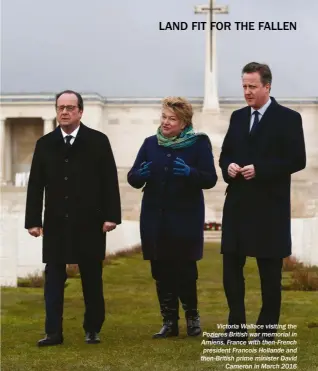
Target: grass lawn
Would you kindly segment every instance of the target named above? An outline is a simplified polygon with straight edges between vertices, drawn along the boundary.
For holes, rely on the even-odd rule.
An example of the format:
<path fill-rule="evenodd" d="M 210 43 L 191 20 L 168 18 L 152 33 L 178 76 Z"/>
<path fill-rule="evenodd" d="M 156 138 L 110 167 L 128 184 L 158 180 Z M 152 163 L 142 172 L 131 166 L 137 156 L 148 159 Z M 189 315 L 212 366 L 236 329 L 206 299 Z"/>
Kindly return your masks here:
<path fill-rule="evenodd" d="M 318 322 L 318 292 L 283 291 L 281 324 L 297 324 L 297 345 L 282 348 L 297 348 L 297 354 L 290 354 L 298 357 L 296 362 L 205 362 L 200 361 L 203 348 L 217 348 L 211 345 L 200 345 L 203 337 L 187 338 L 184 317 L 180 311 L 180 337 L 154 341 L 150 336 L 161 327 L 161 319 L 153 281 L 150 272 L 149 262 L 143 261 L 140 253 L 130 256 L 118 258 L 104 268 L 104 287 L 107 315 L 101 335 L 102 343 L 97 345 L 88 345 L 84 343 L 84 334 L 82 329 L 83 305 L 80 280 L 75 278 L 69 280 L 65 293 L 64 328 L 64 344 L 55 347 L 37 348 L 36 343 L 43 335 L 44 314 L 43 289 L 27 288 L 2 288 L 2 371 L 48 370 L 72 371 L 79 370 L 161 370 L 165 371 L 184 370 L 226 370 L 226 363 L 234 366 L 259 364 L 265 370 L 264 365 L 289 364 L 285 369 L 296 369 L 302 371 L 318 371 L 318 327 L 308 328 L 308 322 Z M 199 264 L 199 277 L 198 286 L 199 306 L 203 330 L 209 332 L 218 332 L 216 323 L 227 323 L 227 307 L 222 285 L 222 274 L 221 257 L 218 244 L 206 244 L 205 257 Z M 246 306 L 248 323 L 255 323 L 260 307 L 260 286 L 255 259 L 248 259 L 245 269 L 246 285 Z M 225 354 L 207 354 L 207 356 L 220 356 Z M 247 347 L 259 349 L 259 346 L 250 345 Z M 273 354 L 262 354 L 268 356 Z"/>

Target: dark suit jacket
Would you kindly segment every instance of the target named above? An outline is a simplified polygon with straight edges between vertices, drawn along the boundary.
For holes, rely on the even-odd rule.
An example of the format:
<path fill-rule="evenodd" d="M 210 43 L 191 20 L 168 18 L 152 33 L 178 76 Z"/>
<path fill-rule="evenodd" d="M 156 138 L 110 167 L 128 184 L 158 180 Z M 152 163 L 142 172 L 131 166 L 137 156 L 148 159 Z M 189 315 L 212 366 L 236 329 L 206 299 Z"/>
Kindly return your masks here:
<path fill-rule="evenodd" d="M 233 112 L 230 121 L 230 125 L 224 140 L 219 162 L 224 179 L 228 184 L 223 212 L 221 253 L 237 252 L 249 256 L 270 258 L 275 257 L 285 257 L 291 255 L 290 204 L 290 192 L 291 174 L 305 168 L 306 158 L 302 121 L 300 114 L 277 103 L 275 99 L 271 97 L 272 101 L 253 134 L 249 134 L 251 108 L 247 107 Z M 236 163 L 241 166 L 254 164 L 256 175 L 254 179 L 246 180 L 240 175 L 233 179 L 228 175 L 227 170 L 230 163 Z"/>
<path fill-rule="evenodd" d="M 140 226 L 143 256 L 146 260 L 174 259 L 197 260 L 201 259 L 203 254 L 204 202 L 202 189 L 206 189 L 214 187 L 217 181 L 211 145 L 209 139 L 204 136 L 200 137 L 196 143 L 187 148 L 173 149 L 158 145 L 157 136 L 151 136 L 146 139 L 140 149 L 134 164 L 128 175 L 128 183 L 137 189 L 143 187 L 144 193 L 142 203 Z M 178 157 L 182 158 L 190 168 L 190 176 L 173 176 L 173 161 Z M 137 174 L 140 164 L 145 161 L 153 161 L 150 167 L 151 177 L 147 182 Z"/>
<path fill-rule="evenodd" d="M 45 190 L 45 204 L 43 228 L 43 262 L 76 263 L 92 259 L 101 261 L 105 255 L 105 235 L 102 231 L 103 221 L 110 221 L 120 224 L 121 220 L 120 200 L 116 166 L 110 144 L 107 136 L 100 132 L 87 127 L 81 123 L 77 136 L 71 148 L 67 149 L 59 126 L 52 132 L 42 137 L 37 141 L 31 167 L 27 196 L 25 224 L 25 228 L 42 227 L 42 212 L 43 194 Z"/>

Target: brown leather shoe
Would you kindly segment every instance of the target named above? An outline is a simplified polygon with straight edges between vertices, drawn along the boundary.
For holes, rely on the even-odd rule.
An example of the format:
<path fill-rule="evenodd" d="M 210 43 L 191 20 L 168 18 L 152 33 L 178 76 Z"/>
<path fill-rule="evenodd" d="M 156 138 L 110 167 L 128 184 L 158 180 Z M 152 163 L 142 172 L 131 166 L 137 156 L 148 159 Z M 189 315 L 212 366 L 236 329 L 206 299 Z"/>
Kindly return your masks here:
<path fill-rule="evenodd" d="M 57 334 L 47 334 L 44 339 L 39 340 L 37 344 L 39 347 L 48 346 L 52 346 L 62 344 L 64 340 L 64 339 L 62 334 L 55 333 Z"/>

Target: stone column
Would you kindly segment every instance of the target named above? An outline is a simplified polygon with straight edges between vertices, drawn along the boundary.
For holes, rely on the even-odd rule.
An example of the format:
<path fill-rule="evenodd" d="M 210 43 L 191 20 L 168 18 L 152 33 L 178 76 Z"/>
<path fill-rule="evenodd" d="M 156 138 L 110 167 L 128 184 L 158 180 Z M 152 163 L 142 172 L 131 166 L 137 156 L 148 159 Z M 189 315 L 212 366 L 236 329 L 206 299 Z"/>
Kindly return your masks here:
<path fill-rule="evenodd" d="M 3 159 L 4 165 L 4 169 L 3 167 L 4 175 L 4 184 L 9 185 L 13 184 L 12 183 L 12 137 L 10 121 L 9 122 L 7 121 L 4 125 L 4 161 Z"/>
<path fill-rule="evenodd" d="M 44 118 L 43 119 L 43 135 L 45 135 L 49 133 L 55 129 L 54 124 L 54 118 L 48 118 L 50 119 Z"/>
<path fill-rule="evenodd" d="M 5 175 L 4 171 L 5 167 L 5 124 L 5 119 L 2 119 L 1 117 L 0 122 L 0 185 L 4 184 L 5 182 Z"/>
<path fill-rule="evenodd" d="M 216 65 L 217 61 L 216 54 L 216 30 L 211 30 L 209 26 L 211 22 L 215 22 L 215 16 L 213 11 L 212 18 L 209 11 L 207 15 L 206 38 L 205 78 L 204 102 L 203 103 L 203 112 L 219 112 L 219 104 L 217 84 L 217 69 Z M 211 31 L 212 33 L 212 46 L 211 44 Z M 212 63 L 212 69 L 210 68 Z M 211 47 L 213 48 L 211 52 Z"/>

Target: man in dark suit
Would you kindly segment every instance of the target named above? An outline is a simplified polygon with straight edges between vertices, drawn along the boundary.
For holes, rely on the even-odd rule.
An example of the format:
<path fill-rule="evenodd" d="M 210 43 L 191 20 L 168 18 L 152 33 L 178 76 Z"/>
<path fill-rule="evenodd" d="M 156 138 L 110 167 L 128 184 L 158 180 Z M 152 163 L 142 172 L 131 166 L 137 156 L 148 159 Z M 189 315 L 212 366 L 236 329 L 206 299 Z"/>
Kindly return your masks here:
<path fill-rule="evenodd" d="M 281 272 L 283 259 L 291 254 L 291 230 L 290 187 L 292 174 L 305 168 L 306 157 L 301 115 L 294 111 L 279 104 L 270 95 L 272 75 L 268 65 L 251 62 L 242 69 L 242 80 L 244 95 L 248 106 L 233 112 L 228 130 L 224 140 L 219 162 L 225 182 L 228 183 L 223 213 L 221 253 L 223 254 L 223 283 L 229 309 L 227 336 L 230 331 L 238 333 L 233 336 L 228 336 L 227 340 L 242 340 L 247 334 L 245 327 L 246 321 L 244 300 L 245 290 L 243 270 L 247 256 L 256 258 L 261 282 L 262 306 L 256 325 L 259 340 L 273 340 L 280 315 L 281 299 Z"/>
<path fill-rule="evenodd" d="M 116 225 L 121 223 L 121 210 L 117 171 L 110 143 L 106 135 L 98 131 L 89 128 L 81 123 L 83 108 L 83 98 L 76 92 L 68 90 L 57 94 L 56 99 L 57 120 L 59 125 L 54 131 L 44 136 L 37 141 L 31 167 L 27 196 L 25 226 L 31 236 L 38 237 L 43 234 L 43 260 L 45 264 L 45 285 L 44 289 L 46 312 L 46 319 L 45 323 L 46 337 L 38 342 L 38 346 L 49 346 L 63 343 L 62 317 L 63 313 L 64 289 L 66 278 L 66 264 L 78 264 L 81 276 L 83 293 L 85 304 L 84 327 L 87 343 L 100 343 L 99 332 L 104 321 L 105 311 L 103 292 L 102 270 L 105 253 L 105 245 L 106 233 L 116 228 Z M 42 226 L 42 207 L 44 190 L 45 199 L 44 221 Z"/>

